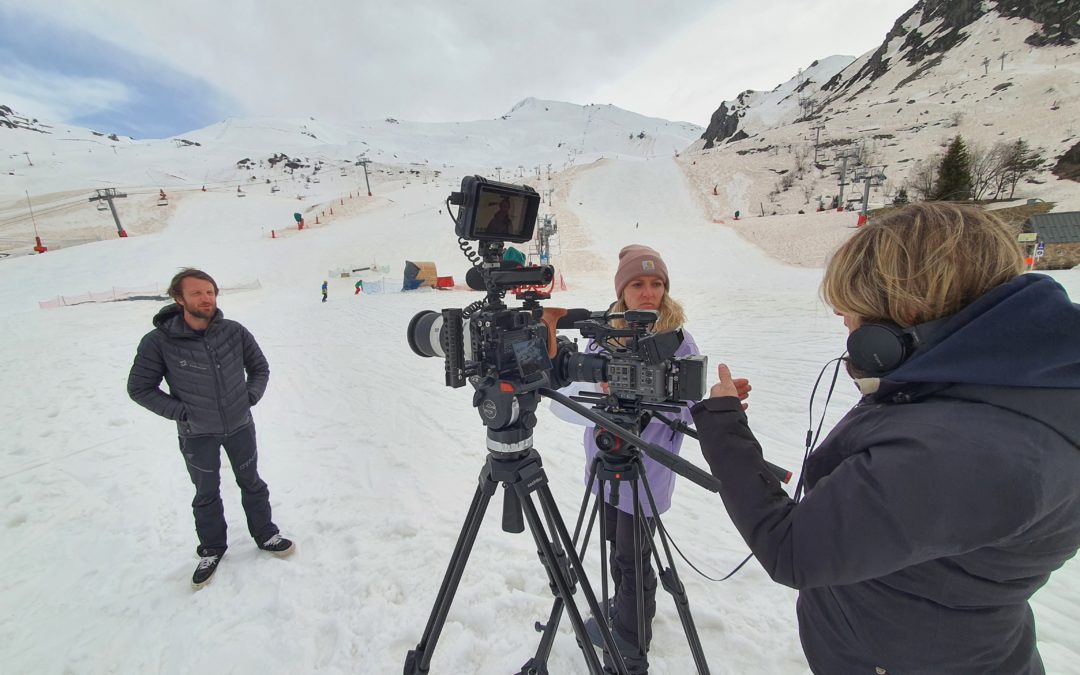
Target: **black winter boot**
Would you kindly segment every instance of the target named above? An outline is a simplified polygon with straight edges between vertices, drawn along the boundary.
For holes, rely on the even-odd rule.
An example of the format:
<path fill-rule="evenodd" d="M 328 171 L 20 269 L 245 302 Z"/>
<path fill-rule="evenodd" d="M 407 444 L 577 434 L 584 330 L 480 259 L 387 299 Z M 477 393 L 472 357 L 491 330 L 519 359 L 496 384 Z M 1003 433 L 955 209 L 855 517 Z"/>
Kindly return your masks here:
<path fill-rule="evenodd" d="M 294 543 L 290 540 L 280 536 L 280 534 L 275 534 L 270 539 L 263 543 L 258 545 L 260 549 L 267 551 L 279 557 L 284 557 L 292 554 L 295 549 Z"/>
<path fill-rule="evenodd" d="M 192 585 L 193 589 L 200 589 L 211 581 L 218 565 L 224 553 L 200 556 L 200 561 L 192 578 Z"/>
<path fill-rule="evenodd" d="M 637 652 L 637 646 L 619 634 L 619 630 L 611 629 L 611 637 L 615 638 L 615 644 L 622 656 L 622 662 L 626 664 L 626 672 L 632 675 L 649 675 L 649 659 L 647 654 Z M 607 651 L 604 651 L 604 668 L 614 673 L 618 672 L 615 665 L 615 661 L 612 661 Z"/>

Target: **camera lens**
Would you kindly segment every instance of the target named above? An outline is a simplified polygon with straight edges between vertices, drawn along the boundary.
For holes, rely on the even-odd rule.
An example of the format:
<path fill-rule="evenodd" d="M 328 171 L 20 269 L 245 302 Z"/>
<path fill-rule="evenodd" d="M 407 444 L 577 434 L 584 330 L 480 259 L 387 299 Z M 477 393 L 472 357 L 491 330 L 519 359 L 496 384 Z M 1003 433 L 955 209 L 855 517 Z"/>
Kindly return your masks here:
<path fill-rule="evenodd" d="M 567 359 L 566 364 L 568 378 L 573 381 L 594 383 L 607 381 L 608 358 L 603 355 L 571 353 Z"/>
<path fill-rule="evenodd" d="M 445 357 L 440 338 L 444 320 L 440 313 L 429 310 L 425 310 L 412 317 L 407 329 L 407 339 L 410 347 L 415 354 L 424 357 Z"/>

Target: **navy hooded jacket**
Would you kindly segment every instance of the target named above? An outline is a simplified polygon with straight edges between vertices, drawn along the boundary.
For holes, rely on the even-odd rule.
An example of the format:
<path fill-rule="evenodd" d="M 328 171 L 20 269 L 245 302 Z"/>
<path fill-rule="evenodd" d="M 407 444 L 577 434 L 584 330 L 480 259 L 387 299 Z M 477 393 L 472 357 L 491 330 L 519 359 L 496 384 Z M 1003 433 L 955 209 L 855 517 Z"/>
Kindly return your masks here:
<path fill-rule="evenodd" d="M 220 309 L 216 310 L 206 330 L 200 335 L 184 322 L 182 310 L 177 304 L 169 304 L 153 318 L 154 329 L 141 339 L 127 382 L 128 394 L 136 403 L 177 423 L 179 436 L 228 435 L 252 423 L 250 409 L 263 395 L 269 379 L 268 363 L 251 333 L 239 323 L 225 319 Z M 169 387 L 169 393 L 162 392 L 160 386 L 163 377 Z"/>
<path fill-rule="evenodd" d="M 806 497 L 796 505 L 763 465 L 760 448 L 735 397 L 709 399 L 693 408 L 705 459 L 723 484 L 721 493 L 730 517 L 772 579 L 799 590 L 798 615 L 803 649 L 814 673 L 1043 673 L 1029 599 L 1080 546 L 1080 310 L 1053 279 L 1029 273 L 997 287 L 949 319 L 909 360 L 881 378 L 878 388 L 854 407 L 810 456 L 804 468 Z"/>

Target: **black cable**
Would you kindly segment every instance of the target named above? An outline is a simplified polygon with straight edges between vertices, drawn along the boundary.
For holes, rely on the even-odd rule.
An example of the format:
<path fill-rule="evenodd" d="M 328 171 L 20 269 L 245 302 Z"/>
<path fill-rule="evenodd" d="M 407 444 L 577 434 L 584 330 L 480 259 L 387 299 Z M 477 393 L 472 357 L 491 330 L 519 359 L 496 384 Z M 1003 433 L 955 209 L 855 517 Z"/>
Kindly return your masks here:
<path fill-rule="evenodd" d="M 810 422 L 811 428 L 807 430 L 805 451 L 793 498 L 796 503 L 800 501 L 804 485 L 805 467 L 810 453 L 816 445 L 823 426 L 826 412 L 838 378 L 839 368 L 844 359 L 844 355 L 826 363 L 820 371 L 813 388 L 809 405 Z M 835 362 L 836 365 L 827 396 L 818 424 L 816 432 L 813 428 L 813 405 L 821 379 L 828 367 Z M 687 565 L 704 578 L 712 582 L 726 581 L 738 572 L 753 556 L 752 552 L 745 557 L 740 563 L 724 576 L 718 579 L 705 574 L 686 557 L 670 534 L 659 519 L 656 520 L 679 555 Z M 696 434 L 690 434 L 688 429 L 675 429 L 687 435 L 697 438 Z M 657 415 L 663 422 L 665 417 Z"/>
<path fill-rule="evenodd" d="M 792 499 L 797 503 L 801 500 L 804 488 L 805 468 L 809 455 L 817 444 L 824 422 L 826 412 L 837 381 L 840 366 L 847 352 L 841 356 L 827 362 L 820 371 L 813 388 L 809 405 L 809 416 L 810 426 L 807 430 L 803 460 L 800 469 L 800 474 Z M 829 366 L 835 362 L 836 364 L 826 399 L 816 431 L 813 428 L 813 404 L 816 397 L 816 393 L 822 377 Z"/>

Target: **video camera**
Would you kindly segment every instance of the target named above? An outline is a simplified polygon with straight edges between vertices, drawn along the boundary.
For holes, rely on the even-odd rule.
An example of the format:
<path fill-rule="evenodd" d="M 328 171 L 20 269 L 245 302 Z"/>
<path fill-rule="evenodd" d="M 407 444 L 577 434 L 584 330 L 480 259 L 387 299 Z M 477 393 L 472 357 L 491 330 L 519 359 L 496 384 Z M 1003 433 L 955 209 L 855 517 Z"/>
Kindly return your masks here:
<path fill-rule="evenodd" d="M 497 429 L 516 421 L 525 412 L 482 396 L 496 384 L 503 393 L 518 395 L 544 388 L 559 389 L 573 382 L 608 383 L 610 395 L 622 403 L 675 404 L 704 397 L 706 356 L 674 357 L 683 339 L 681 330 L 655 334 L 648 332 L 657 319 L 656 311 L 629 311 L 617 314 L 584 310 L 543 309 L 539 302 L 551 296 L 535 287 L 552 283 L 555 269 L 549 265 L 519 267 L 502 260 L 504 242 L 528 242 L 534 233 L 539 197 L 532 188 L 489 181 L 476 175 L 463 179 L 460 192 L 452 193 L 447 202 L 459 207 L 455 223 L 460 245 L 474 266 L 470 285 L 487 291 L 487 297 L 462 309 L 426 310 L 414 316 L 407 329 L 408 346 L 420 357 L 444 357 L 446 386 L 457 388 L 469 381 L 479 390 L 474 401 L 486 426 Z M 599 353 L 579 354 L 576 343 L 555 333 L 557 328 L 575 328 L 596 342 Z M 520 308 L 509 308 L 502 299 L 510 289 L 523 304 Z M 479 256 L 470 250 L 468 241 L 478 241 Z M 618 328 L 610 322 L 626 324 Z"/>
<path fill-rule="evenodd" d="M 639 481 L 656 523 L 660 517 L 639 452 L 711 492 L 720 492 L 720 482 L 707 472 L 638 435 L 654 415 L 677 432 L 693 435 L 685 423 L 666 420 L 660 412 L 705 396 L 705 356 L 675 357 L 684 337 L 681 330 L 653 334 L 659 312 L 543 308 L 539 301 L 551 297 L 544 287 L 553 283 L 555 269 L 551 265 L 523 266 L 502 256 L 505 242 L 530 242 L 535 229 L 539 198 L 532 188 L 493 182 L 472 175 L 447 200 L 447 207 L 458 205 L 455 227 L 461 249 L 473 265 L 465 279 L 473 289 L 486 291 L 486 297 L 461 309 L 425 310 L 412 317 L 407 330 L 408 345 L 418 356 L 444 358 L 446 386 L 461 387 L 468 381 L 476 389 L 472 400 L 486 428 L 487 456 L 471 503 L 421 640 L 406 656 L 405 675 L 428 674 L 433 652 L 489 502 L 500 485 L 504 490 L 502 529 L 520 534 L 528 523 L 555 599 L 547 624 L 535 624 L 543 636 L 534 657 L 521 668 L 521 673 L 546 673 L 548 656 L 565 609 L 590 672 L 628 672 L 623 654 L 606 622 L 598 622 L 605 653 L 603 665 L 592 645 L 595 640 L 573 597 L 578 583 L 592 616 L 604 615 L 577 551 L 590 493 L 598 495 L 581 547 L 584 551 L 608 484 L 616 504 L 620 481 L 633 482 L 634 517 L 643 517 Z M 594 422 L 598 451 L 590 469 L 589 488 L 572 538 L 560 513 L 532 439 L 541 395 Z M 700 673 L 708 672 L 682 583 L 678 579 L 663 525 L 656 525 L 667 559 L 663 587 L 673 595 Z M 573 328 L 591 340 L 597 351 L 579 354 L 576 342 L 555 333 L 557 328 Z M 570 398 L 557 390 L 574 382 L 607 383 L 606 392 L 584 392 Z M 523 306 L 510 308 L 502 300 L 511 289 Z M 634 591 L 639 608 L 644 601 L 644 582 L 640 580 Z M 606 541 L 606 520 L 599 516 L 601 542 Z M 638 651 L 643 657 L 647 646 L 639 635 Z M 600 559 L 608 559 L 602 542 Z"/>

